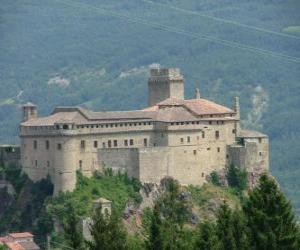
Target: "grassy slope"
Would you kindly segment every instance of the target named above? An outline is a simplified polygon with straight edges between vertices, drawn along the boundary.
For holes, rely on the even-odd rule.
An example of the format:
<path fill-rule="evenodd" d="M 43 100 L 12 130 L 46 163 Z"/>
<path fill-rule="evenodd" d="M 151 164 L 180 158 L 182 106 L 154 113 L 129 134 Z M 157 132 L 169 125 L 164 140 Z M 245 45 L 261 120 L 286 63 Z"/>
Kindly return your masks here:
<path fill-rule="evenodd" d="M 64 5 L 61 1 L 16 1 L 2 0 L 0 8 L 0 142 L 17 142 L 17 128 L 20 117 L 19 104 L 29 101 L 37 103 L 41 114 L 49 113 L 55 105 L 73 105 L 84 104 L 96 110 L 126 109 L 139 108 L 146 105 L 146 67 L 152 63 L 159 63 L 166 66 L 179 66 L 186 76 L 186 95 L 191 98 L 195 87 L 200 86 L 202 95 L 230 106 L 232 97 L 237 94 L 241 96 L 242 118 L 248 127 L 262 130 L 271 136 L 271 170 L 299 209 L 299 198 L 294 191 L 298 181 L 295 175 L 299 177 L 299 147 L 300 133 L 298 124 L 300 120 L 299 107 L 299 79 L 300 75 L 299 64 L 286 62 L 279 58 L 262 56 L 245 51 L 231 48 L 199 39 L 191 38 L 155 29 L 136 23 L 131 23 L 88 9 Z M 124 1 L 105 1 L 87 0 L 82 2 L 128 15 L 142 17 L 148 21 L 154 21 L 170 26 L 237 42 L 294 56 L 299 57 L 299 40 L 281 37 L 221 23 L 205 18 L 176 11 L 172 9 L 134 0 Z M 280 32 L 289 26 L 299 26 L 299 0 L 280 1 L 244 0 L 210 1 L 180 0 L 178 1 L 158 1 L 183 8 L 273 30 Z M 48 84 L 48 80 L 57 76 L 69 80 L 70 85 Z M 128 72 L 126 76 L 120 77 L 121 72 Z M 135 67 L 138 71 L 129 71 Z"/>

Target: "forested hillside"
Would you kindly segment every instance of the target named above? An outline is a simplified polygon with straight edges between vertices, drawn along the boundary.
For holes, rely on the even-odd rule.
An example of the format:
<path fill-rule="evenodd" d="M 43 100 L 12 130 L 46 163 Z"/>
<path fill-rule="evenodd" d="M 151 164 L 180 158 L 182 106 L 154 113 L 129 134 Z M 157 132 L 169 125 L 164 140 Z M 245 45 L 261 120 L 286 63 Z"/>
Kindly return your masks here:
<path fill-rule="evenodd" d="M 271 140 L 271 169 L 283 188 L 293 200 L 296 208 L 300 211 L 300 174 L 299 143 L 300 137 L 299 124 L 300 120 L 299 105 L 300 53 L 300 2 L 296 0 L 216 0 L 212 1 L 204 0 L 129 0 L 125 1 L 105 0 L 68 0 L 22 1 L 1 0 L 0 9 L 0 143 L 18 143 L 17 129 L 20 118 L 20 105 L 28 101 L 38 104 L 40 115 L 48 114 L 56 105 L 83 105 L 95 110 L 120 110 L 141 108 L 146 105 L 147 87 L 146 83 L 149 64 L 158 63 L 164 66 L 181 67 L 186 79 L 186 97 L 192 97 L 196 86 L 201 88 L 202 96 L 230 106 L 234 95 L 241 96 L 242 117 L 245 127 L 259 129 L 269 135 Z M 238 43 L 244 45 L 232 44 L 225 41 Z M 257 30 L 253 26 L 262 28 Z"/>

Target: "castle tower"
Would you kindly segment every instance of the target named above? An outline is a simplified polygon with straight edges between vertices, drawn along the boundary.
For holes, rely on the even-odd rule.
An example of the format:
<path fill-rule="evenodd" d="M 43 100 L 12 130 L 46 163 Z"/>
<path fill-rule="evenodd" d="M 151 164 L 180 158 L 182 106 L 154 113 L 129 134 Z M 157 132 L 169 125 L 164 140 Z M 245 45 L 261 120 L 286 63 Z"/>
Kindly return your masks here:
<path fill-rule="evenodd" d="M 32 119 L 36 119 L 38 116 L 37 110 L 37 106 L 31 103 L 28 103 L 22 106 L 23 114 L 23 122 L 25 122 Z"/>
<path fill-rule="evenodd" d="M 236 113 L 236 116 L 237 120 L 235 124 L 235 127 L 236 135 L 239 135 L 240 133 L 240 106 L 239 97 L 237 96 L 235 97 L 234 98 L 234 105 L 233 109 Z"/>
<path fill-rule="evenodd" d="M 168 98 L 184 99 L 184 80 L 178 68 L 152 68 L 150 71 L 150 77 L 148 81 L 149 100 L 149 106 L 152 106 Z"/>

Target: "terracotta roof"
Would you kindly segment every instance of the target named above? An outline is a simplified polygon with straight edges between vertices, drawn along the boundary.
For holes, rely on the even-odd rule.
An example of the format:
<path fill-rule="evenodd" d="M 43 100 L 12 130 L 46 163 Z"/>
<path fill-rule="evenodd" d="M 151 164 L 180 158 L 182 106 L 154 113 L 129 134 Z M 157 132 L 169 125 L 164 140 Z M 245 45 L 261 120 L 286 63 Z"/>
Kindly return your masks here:
<path fill-rule="evenodd" d="M 205 99 L 192 99 L 190 100 L 185 100 L 184 103 L 189 109 L 193 111 L 199 115 L 216 114 L 222 114 L 235 113 L 233 110 L 226 107 L 213 102 Z"/>
<path fill-rule="evenodd" d="M 233 110 L 203 98 L 197 99 L 184 100 L 172 98 L 169 98 L 151 107 L 144 109 L 146 111 L 155 111 L 163 107 L 168 107 L 172 106 L 174 107 L 179 106 L 183 106 L 197 115 L 219 114 L 226 114 L 235 113 Z"/>
<path fill-rule="evenodd" d="M 21 233 L 11 233 L 7 236 L 10 236 L 14 238 L 22 238 L 29 237 L 33 237 L 33 235 L 31 233 L 27 232 L 23 232 Z"/>
<path fill-rule="evenodd" d="M 38 250 L 41 248 L 36 244 L 34 243 L 36 242 L 30 242 L 26 241 L 28 242 L 19 242 L 19 246 L 20 244 L 21 246 L 24 250 Z"/>
<path fill-rule="evenodd" d="M 218 114 L 234 114 L 233 110 L 205 99 L 197 99 L 185 100 L 170 98 L 161 102 L 156 105 L 142 110 L 124 111 L 95 112 L 79 107 L 57 107 L 50 116 L 33 119 L 22 123 L 23 126 L 52 126 L 57 123 L 91 124 L 112 121 L 110 122 L 129 120 L 147 120 L 164 121 L 168 122 L 173 121 L 191 121 L 199 119 L 199 115 Z"/>
<path fill-rule="evenodd" d="M 239 136 L 237 137 L 246 138 L 264 138 L 268 137 L 268 136 L 262 133 L 256 131 L 246 130 L 241 130 Z"/>
<path fill-rule="evenodd" d="M 25 250 L 19 243 L 15 242 L 6 242 L 5 245 L 11 250 Z"/>

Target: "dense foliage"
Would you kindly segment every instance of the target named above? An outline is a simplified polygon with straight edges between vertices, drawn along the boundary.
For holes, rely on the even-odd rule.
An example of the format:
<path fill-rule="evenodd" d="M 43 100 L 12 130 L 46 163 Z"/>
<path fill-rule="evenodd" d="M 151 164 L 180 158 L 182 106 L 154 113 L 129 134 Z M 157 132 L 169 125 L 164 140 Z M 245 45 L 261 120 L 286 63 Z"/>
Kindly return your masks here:
<path fill-rule="evenodd" d="M 49 214 L 47 213 L 45 203 L 49 196 L 51 196 L 53 192 L 53 186 L 51 183 L 49 178 L 33 183 L 26 175 L 22 174 L 20 168 L 13 166 L 8 166 L 4 167 L 0 167 L 0 175 L 4 176 L 14 187 L 15 193 L 12 197 L 12 201 L 0 215 L 0 234 L 17 231 L 30 231 L 34 233 L 36 237 L 36 241 L 39 243 L 45 241 L 45 236 L 51 232 L 52 232 L 53 228 L 52 220 Z M 1 194 L 0 200 L 2 201 L 3 196 Z"/>
<path fill-rule="evenodd" d="M 203 35 L 208 35 L 292 56 L 299 57 L 299 39 L 272 34 L 207 18 L 201 15 L 208 15 L 279 32 L 299 37 L 299 0 L 251 0 L 218 0 L 214 1 L 202 0 L 153 0 L 157 5 L 145 0 L 141 1 L 134 0 L 122 1 L 111 0 L 97 1 L 93 0 L 59 1 L 21 1 L 1 0 L 0 10 L 0 143 L 17 142 L 18 124 L 21 115 L 19 105 L 28 101 L 38 104 L 40 115 L 48 114 L 56 105 L 82 105 L 97 110 L 134 109 L 146 106 L 146 84 L 148 65 L 154 63 L 163 65 L 181 67 L 186 77 L 186 97 L 192 97 L 195 87 L 200 87 L 203 96 L 230 106 L 232 97 L 238 94 L 241 98 L 242 116 L 244 126 L 261 130 L 268 134 L 271 140 L 271 171 L 277 177 L 283 189 L 293 199 L 296 209 L 300 208 L 299 134 L 299 64 L 287 61 L 279 57 L 228 47 L 221 44 L 156 29 L 138 22 L 128 22 L 100 10 L 76 5 L 77 2 L 145 20 Z M 172 8 L 172 6 L 194 11 L 193 13 Z"/>
<path fill-rule="evenodd" d="M 117 250 L 123 250 L 128 249 L 126 236 L 126 232 L 120 220 L 119 216 L 113 208 L 110 216 L 108 213 L 104 214 L 101 211 L 101 207 L 97 209 L 92 217 L 93 222 L 91 226 L 91 234 L 93 238 L 88 244 L 90 250 L 106 249 Z"/>
<path fill-rule="evenodd" d="M 130 178 L 125 174 L 121 174 L 113 175 L 111 170 L 107 170 L 105 174 L 95 173 L 93 177 L 89 178 L 84 176 L 79 172 L 77 174 L 77 184 L 76 189 L 72 192 L 61 193 L 49 201 L 48 209 L 51 215 L 58 218 L 63 222 L 69 213 L 69 207 L 73 207 L 77 216 L 87 216 L 91 214 L 92 210 L 93 201 L 100 197 L 105 198 L 113 202 L 116 211 L 120 214 L 123 210 L 128 200 L 132 200 L 138 203 L 141 201 L 141 197 L 139 193 L 140 185 L 139 181 Z"/>

